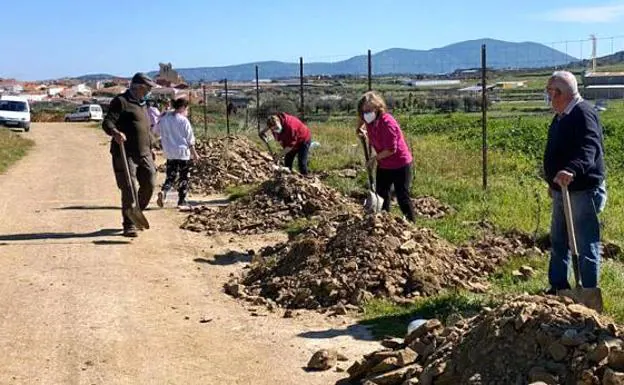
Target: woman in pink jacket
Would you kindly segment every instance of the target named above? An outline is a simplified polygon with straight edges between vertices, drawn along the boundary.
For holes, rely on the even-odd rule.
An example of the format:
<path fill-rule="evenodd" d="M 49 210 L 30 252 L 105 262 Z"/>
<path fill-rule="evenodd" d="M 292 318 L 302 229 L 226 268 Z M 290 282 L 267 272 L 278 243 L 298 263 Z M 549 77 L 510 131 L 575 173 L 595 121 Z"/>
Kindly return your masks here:
<path fill-rule="evenodd" d="M 384 199 L 383 208 L 386 212 L 390 210 L 390 190 L 393 185 L 400 209 L 408 220 L 414 221 L 414 211 L 409 193 L 412 176 L 412 156 L 407 145 L 403 134 L 399 125 L 392 115 L 388 113 L 386 105 L 382 97 L 373 91 L 368 91 L 358 100 L 358 134 L 366 136 L 376 155 L 371 157 L 369 167 L 374 168 L 377 164 L 376 177 L 376 193 Z"/>

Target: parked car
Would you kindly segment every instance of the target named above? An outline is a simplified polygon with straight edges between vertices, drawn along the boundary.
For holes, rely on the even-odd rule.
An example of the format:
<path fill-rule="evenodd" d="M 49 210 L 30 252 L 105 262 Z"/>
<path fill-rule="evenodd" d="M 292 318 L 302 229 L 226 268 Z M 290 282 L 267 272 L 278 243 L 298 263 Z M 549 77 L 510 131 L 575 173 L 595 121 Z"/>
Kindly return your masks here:
<path fill-rule="evenodd" d="M 27 99 L 23 97 L 4 95 L 0 97 L 0 126 L 20 128 L 27 132 L 30 130 L 31 117 L 30 114 L 30 107 Z"/>
<path fill-rule="evenodd" d="M 96 104 L 89 104 L 87 105 L 83 105 L 79 107 L 73 112 L 65 115 L 65 122 L 76 121 L 103 121 L 103 112 L 101 106 Z"/>

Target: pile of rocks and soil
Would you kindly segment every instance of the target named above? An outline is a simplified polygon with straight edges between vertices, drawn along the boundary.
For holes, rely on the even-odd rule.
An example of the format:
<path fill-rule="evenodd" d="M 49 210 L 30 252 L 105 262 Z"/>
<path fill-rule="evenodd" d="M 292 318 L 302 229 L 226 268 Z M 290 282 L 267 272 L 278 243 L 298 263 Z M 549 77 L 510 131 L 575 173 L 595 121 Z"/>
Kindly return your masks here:
<path fill-rule="evenodd" d="M 261 184 L 258 189 L 224 207 L 217 207 L 201 206 L 194 209 L 192 213 L 183 223 L 182 228 L 194 231 L 212 234 L 216 232 L 233 232 L 239 234 L 256 234 L 286 228 L 293 220 L 304 219 L 319 219 L 323 216 L 356 209 L 355 207 L 337 191 L 325 185 L 315 177 L 305 177 L 298 174 L 280 171 L 276 171 L 273 178 Z"/>
<path fill-rule="evenodd" d="M 429 320 L 408 334 L 404 340 L 388 340 L 381 343 L 388 348 L 367 355 L 353 364 L 348 370 L 349 378 L 339 382 L 345 384 L 408 385 L 466 384 L 477 385 L 500 384 L 572 384 L 579 385 L 624 384 L 624 342 L 622 338 L 622 328 L 587 308 L 563 297 L 525 295 L 507 299 L 503 304 L 493 310 L 487 308 L 475 317 L 456 320 L 454 324 L 444 326 L 436 319 Z"/>
<path fill-rule="evenodd" d="M 239 136 L 230 136 L 232 137 L 212 138 L 197 140 L 196 149 L 200 156 L 199 160 L 193 162 L 190 181 L 191 191 L 200 194 L 212 194 L 222 192 L 229 186 L 258 184 L 270 179 L 273 173 L 273 158 L 269 153 L 262 151 L 249 139 Z M 165 165 L 159 166 L 159 171 L 165 172 Z"/>
<path fill-rule="evenodd" d="M 397 302 L 410 302 L 422 297 L 434 295 L 446 288 L 460 288 L 481 293 L 489 289 L 485 279 L 512 255 L 525 255 L 536 252 L 519 237 L 489 236 L 462 247 L 456 247 L 438 236 L 430 229 L 416 228 L 404 220 L 385 213 L 362 216 L 350 213 L 329 218 L 307 228 L 286 242 L 260 250 L 259 257 L 241 277 L 234 277 L 225 286 L 226 292 L 236 297 L 255 300 L 260 296 L 284 308 L 324 309 L 329 308 L 343 314 L 348 309 L 356 310 L 366 300 L 376 297 L 388 298 Z"/>
<path fill-rule="evenodd" d="M 422 217 L 434 219 L 438 219 L 453 213 L 455 211 L 448 205 L 443 203 L 436 198 L 431 196 L 420 196 L 412 199 L 413 207 L 414 207 L 415 215 Z"/>

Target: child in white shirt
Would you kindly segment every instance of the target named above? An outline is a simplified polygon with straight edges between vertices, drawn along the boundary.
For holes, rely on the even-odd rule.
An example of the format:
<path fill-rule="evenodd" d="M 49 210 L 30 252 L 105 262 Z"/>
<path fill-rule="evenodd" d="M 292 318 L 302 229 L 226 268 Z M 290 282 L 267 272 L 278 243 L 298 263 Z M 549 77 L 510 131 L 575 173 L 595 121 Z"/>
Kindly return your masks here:
<path fill-rule="evenodd" d="M 191 159 L 195 160 L 199 158 L 195 148 L 195 138 L 192 126 L 187 117 L 188 111 L 188 100 L 184 98 L 178 98 L 173 101 L 173 105 L 174 111 L 165 113 L 160 119 L 154 130 L 156 134 L 161 136 L 161 142 L 164 154 L 167 159 L 166 168 L 166 179 L 158 196 L 157 203 L 160 207 L 164 207 L 164 201 L 168 192 L 175 183 L 176 178 L 179 178 L 178 189 L 178 207 L 181 208 L 188 206 L 186 199 L 189 187 L 189 183 Z"/>

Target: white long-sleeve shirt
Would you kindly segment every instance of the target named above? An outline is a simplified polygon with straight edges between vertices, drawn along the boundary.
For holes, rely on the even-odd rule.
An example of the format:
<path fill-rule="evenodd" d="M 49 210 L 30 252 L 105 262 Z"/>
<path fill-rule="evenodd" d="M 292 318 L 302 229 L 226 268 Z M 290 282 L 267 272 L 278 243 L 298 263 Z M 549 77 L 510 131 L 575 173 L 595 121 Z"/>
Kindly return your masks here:
<path fill-rule="evenodd" d="M 159 118 L 161 114 L 159 110 L 155 107 L 148 107 L 147 112 L 150 122 L 150 130 L 154 130 L 159 120 Z"/>
<path fill-rule="evenodd" d="M 193 130 L 188 118 L 181 114 L 173 112 L 168 112 L 161 117 L 154 130 L 155 134 L 161 136 L 161 141 L 164 153 L 167 159 L 190 160 L 190 147 L 195 146 L 195 138 Z"/>

